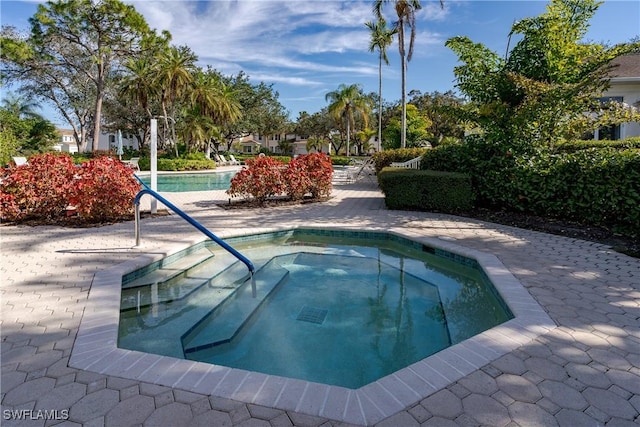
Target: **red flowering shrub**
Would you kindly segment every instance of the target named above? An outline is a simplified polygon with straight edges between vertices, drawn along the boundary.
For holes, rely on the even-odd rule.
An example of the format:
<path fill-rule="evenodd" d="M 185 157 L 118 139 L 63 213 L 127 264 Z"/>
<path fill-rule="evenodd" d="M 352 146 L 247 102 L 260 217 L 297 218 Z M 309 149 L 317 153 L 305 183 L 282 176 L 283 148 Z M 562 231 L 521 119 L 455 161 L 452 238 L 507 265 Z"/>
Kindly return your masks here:
<path fill-rule="evenodd" d="M 83 219 L 93 222 L 116 219 L 133 211 L 133 199 L 141 187 L 133 176 L 133 171 L 117 160 L 106 157 L 97 158 L 84 163 L 81 167 L 75 166 L 70 156 L 66 155 L 48 153 L 31 157 L 26 165 L 11 168 L 5 171 L 0 182 L 0 219 L 8 221 L 17 221 L 35 219 L 53 222 L 66 216 L 67 208 L 72 204 Z"/>
<path fill-rule="evenodd" d="M 304 160 L 304 155 L 291 160 L 283 172 L 284 193 L 288 195 L 293 200 L 301 200 L 311 189 L 313 184 L 309 175 L 307 164 Z"/>
<path fill-rule="evenodd" d="M 70 204 L 76 207 L 77 213 L 83 218 L 92 222 L 98 222 L 114 220 L 134 212 L 133 199 L 140 189 L 140 185 L 133 175 L 133 170 L 120 161 L 110 157 L 99 157 L 83 163 L 76 176 L 74 192 L 70 200 Z"/>
<path fill-rule="evenodd" d="M 33 218 L 48 220 L 61 216 L 65 211 L 68 204 L 69 198 L 73 191 L 74 175 L 77 171 L 70 156 L 48 153 L 29 158 L 28 164 L 11 168 L 5 171 L 0 187 L 0 217 L 4 220 L 15 221 Z"/>
<path fill-rule="evenodd" d="M 331 192 L 332 186 L 332 177 L 333 169 L 330 157 L 328 155 L 321 153 L 313 153 L 298 157 L 298 159 L 306 165 L 306 173 L 311 182 L 311 186 L 308 192 L 310 192 L 313 198 L 319 198 L 328 197 Z"/>
<path fill-rule="evenodd" d="M 284 163 L 273 158 L 265 156 L 246 161 L 248 167 L 243 169 L 232 178 L 230 187 L 226 194 L 233 196 L 240 196 L 246 198 L 253 197 L 261 204 L 268 198 L 282 193 L 284 189 L 283 184 L 282 172 L 285 167 Z"/>

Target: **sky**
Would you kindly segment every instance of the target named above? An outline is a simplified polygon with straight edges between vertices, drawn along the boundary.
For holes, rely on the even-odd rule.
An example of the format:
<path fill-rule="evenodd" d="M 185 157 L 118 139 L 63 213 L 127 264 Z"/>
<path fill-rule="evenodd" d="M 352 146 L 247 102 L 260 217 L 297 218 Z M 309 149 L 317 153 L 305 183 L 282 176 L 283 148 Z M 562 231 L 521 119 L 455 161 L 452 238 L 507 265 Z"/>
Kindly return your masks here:
<path fill-rule="evenodd" d="M 150 26 L 158 31 L 167 30 L 172 34 L 174 45 L 188 45 L 199 57 L 199 66 L 209 65 L 226 75 L 234 75 L 243 70 L 252 82 L 272 84 L 291 119 L 295 121 L 301 111 L 316 112 L 327 106 L 325 95 L 342 84 L 360 84 L 366 93 L 378 92 L 378 53 L 368 51 L 369 31 L 363 23 L 373 20 L 372 1 L 292 0 L 129 1 L 144 17 Z M 444 1 L 444 8 L 435 0 L 422 0 L 423 7 L 416 15 L 417 32 L 413 56 L 407 70 L 407 91 L 418 90 L 423 93 L 455 90 L 454 68 L 458 57 L 443 44 L 452 36 L 466 36 L 502 55 L 507 47 L 509 30 L 514 22 L 543 13 L 548 1 L 492 0 Z M 587 41 L 611 44 L 626 42 L 640 35 L 640 0 L 605 0 L 596 13 L 586 36 Z M 0 23 L 28 31 L 28 20 L 36 11 L 38 1 L 0 0 Z M 387 50 L 390 64 L 383 66 L 383 97 L 387 102 L 401 99 L 401 77 L 398 47 L 395 41 Z M 42 108 L 43 115 L 58 125 L 64 124 L 50 108 Z M 396 19 L 395 12 L 389 4 L 384 12 L 389 24 Z M 8 93 L 6 88 L 0 88 L 2 98 Z"/>

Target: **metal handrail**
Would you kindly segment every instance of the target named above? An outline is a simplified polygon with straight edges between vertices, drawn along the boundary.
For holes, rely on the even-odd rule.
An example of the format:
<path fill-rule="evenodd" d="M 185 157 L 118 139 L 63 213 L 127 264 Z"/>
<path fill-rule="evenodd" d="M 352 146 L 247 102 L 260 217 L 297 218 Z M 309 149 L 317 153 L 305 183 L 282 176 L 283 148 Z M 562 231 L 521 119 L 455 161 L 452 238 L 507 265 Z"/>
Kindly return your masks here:
<path fill-rule="evenodd" d="M 135 232 L 136 246 L 139 246 L 140 240 L 140 199 L 145 194 L 149 194 L 184 219 L 191 225 L 197 229 L 230 253 L 247 266 L 249 273 L 253 276 L 255 268 L 252 262 L 247 258 L 224 241 L 218 237 L 194 219 L 166 199 L 155 191 L 150 188 L 136 175 L 134 175 L 144 187 L 134 198 L 135 210 Z"/>

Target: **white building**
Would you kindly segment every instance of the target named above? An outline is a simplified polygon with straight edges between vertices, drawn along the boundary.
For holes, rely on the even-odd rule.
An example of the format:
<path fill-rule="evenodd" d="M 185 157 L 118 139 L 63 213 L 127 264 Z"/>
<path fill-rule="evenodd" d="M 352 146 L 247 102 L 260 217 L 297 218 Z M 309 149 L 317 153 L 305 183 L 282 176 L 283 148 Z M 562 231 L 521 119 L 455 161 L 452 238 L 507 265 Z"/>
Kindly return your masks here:
<path fill-rule="evenodd" d="M 640 109 L 640 54 L 628 54 L 615 59 L 612 63 L 616 66 L 610 73 L 610 87 L 603 95 L 601 101 L 615 101 L 623 103 L 631 108 Z M 640 123 L 636 122 L 632 122 L 598 129 L 594 133 L 594 139 L 598 140 L 609 139 L 613 140 L 629 138 L 629 137 L 640 136 Z"/>

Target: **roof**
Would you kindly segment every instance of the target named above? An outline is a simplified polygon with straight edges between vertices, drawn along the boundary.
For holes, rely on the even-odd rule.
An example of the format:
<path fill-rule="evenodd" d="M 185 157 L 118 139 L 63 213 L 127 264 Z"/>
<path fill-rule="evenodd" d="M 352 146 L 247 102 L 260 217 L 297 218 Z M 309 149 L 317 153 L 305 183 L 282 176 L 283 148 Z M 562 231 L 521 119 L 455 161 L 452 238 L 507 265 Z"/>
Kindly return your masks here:
<path fill-rule="evenodd" d="M 634 53 L 621 56 L 610 62 L 614 67 L 609 73 L 609 77 L 614 78 L 619 78 L 640 77 L 640 53 Z"/>

